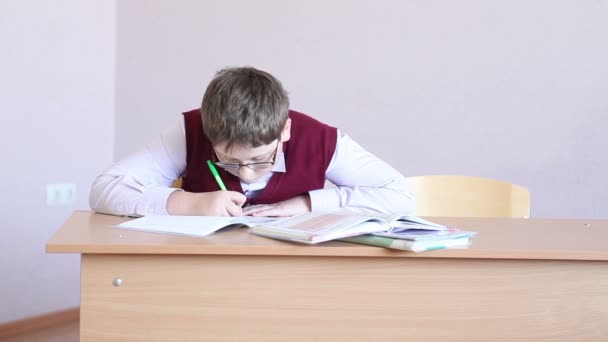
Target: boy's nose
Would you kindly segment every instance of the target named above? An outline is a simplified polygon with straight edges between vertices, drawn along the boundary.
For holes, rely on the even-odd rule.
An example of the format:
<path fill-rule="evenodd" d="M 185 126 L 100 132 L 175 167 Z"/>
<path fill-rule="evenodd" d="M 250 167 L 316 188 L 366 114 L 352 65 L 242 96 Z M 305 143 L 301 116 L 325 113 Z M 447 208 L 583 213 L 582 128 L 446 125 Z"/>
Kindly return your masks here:
<path fill-rule="evenodd" d="M 248 167 L 241 167 L 239 170 L 238 175 L 239 173 L 239 178 L 244 181 L 247 182 L 254 180 L 256 175 L 254 171 Z"/>

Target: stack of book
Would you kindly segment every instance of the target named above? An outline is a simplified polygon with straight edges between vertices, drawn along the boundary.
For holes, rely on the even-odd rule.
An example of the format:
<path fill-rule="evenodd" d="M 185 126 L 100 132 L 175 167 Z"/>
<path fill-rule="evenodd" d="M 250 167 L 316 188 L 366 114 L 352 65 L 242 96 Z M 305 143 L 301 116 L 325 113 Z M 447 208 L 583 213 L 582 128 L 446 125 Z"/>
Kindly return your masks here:
<path fill-rule="evenodd" d="M 469 231 L 463 231 L 453 228 L 446 228 L 444 229 L 412 228 L 399 229 L 391 231 L 368 234 L 344 238 L 341 241 L 370 245 L 388 248 L 419 252 L 441 249 L 458 248 L 466 248 L 471 244 L 472 240 L 476 233 Z"/>
<path fill-rule="evenodd" d="M 330 213 L 311 213 L 265 223 L 251 227 L 251 233 L 272 238 L 310 244 L 314 244 L 331 240 L 335 240 L 417 252 L 439 249 L 468 247 L 476 233 L 469 231 L 464 231 L 435 223 L 415 216 L 384 215 L 376 216 L 363 215 L 345 211 Z"/>

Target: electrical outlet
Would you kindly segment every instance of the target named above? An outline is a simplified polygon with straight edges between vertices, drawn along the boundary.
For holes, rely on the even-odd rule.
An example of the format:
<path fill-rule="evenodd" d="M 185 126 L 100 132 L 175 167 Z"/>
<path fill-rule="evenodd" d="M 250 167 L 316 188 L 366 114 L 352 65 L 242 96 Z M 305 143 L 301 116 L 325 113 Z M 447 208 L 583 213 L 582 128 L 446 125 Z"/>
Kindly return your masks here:
<path fill-rule="evenodd" d="M 47 206 L 65 206 L 73 204 L 75 202 L 76 194 L 76 185 L 71 183 L 67 183 L 63 184 L 46 184 L 46 200 Z"/>

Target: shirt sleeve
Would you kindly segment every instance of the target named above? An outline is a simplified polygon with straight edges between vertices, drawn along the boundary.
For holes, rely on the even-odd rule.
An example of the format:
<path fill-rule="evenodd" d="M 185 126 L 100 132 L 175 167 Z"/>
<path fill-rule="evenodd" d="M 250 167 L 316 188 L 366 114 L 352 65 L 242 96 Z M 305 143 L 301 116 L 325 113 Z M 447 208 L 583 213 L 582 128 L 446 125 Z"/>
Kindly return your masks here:
<path fill-rule="evenodd" d="M 159 137 L 147 144 L 140 150 L 118 161 L 95 179 L 91 188 L 89 201 L 92 209 L 97 212 L 117 215 L 140 216 L 153 214 L 160 215 L 168 214 L 166 208 L 167 199 L 172 192 L 182 190 L 170 187 L 173 181 L 179 178 L 186 167 L 186 148 L 184 119 L 180 118 L 177 124 L 161 133 Z"/>
<path fill-rule="evenodd" d="M 326 179 L 336 186 L 309 192 L 313 211 L 332 211 L 342 208 L 365 213 L 390 213 L 402 215 L 412 214 L 415 208 L 415 194 L 408 189 L 404 176 L 385 162 L 364 149 L 347 135 L 338 131 L 338 139 L 335 152 L 326 172 Z"/>

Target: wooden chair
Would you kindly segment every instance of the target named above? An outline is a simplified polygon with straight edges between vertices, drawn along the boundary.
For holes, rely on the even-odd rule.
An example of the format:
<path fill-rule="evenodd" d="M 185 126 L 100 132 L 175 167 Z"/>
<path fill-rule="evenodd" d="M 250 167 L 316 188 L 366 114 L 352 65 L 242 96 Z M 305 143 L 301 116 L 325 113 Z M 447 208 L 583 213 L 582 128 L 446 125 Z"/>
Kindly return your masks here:
<path fill-rule="evenodd" d="M 180 188 L 182 187 L 182 183 L 183 181 L 181 177 L 179 178 L 172 183 L 171 187 L 176 188 Z"/>
<path fill-rule="evenodd" d="M 433 175 L 431 176 L 420 176 L 406 178 L 410 189 L 417 194 L 417 202 L 415 215 L 422 216 L 480 217 L 530 217 L 530 193 L 526 188 L 506 182 L 486 178 L 466 176 L 446 175 Z"/>

